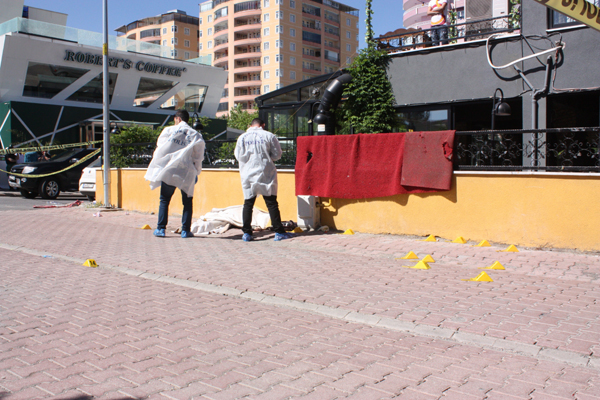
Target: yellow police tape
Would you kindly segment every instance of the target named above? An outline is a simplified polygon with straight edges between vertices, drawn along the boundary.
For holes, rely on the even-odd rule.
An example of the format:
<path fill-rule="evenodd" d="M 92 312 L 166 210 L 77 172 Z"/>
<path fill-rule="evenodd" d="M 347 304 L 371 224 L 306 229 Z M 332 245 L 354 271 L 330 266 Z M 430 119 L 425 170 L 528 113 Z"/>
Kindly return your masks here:
<path fill-rule="evenodd" d="M 100 140 L 98 141 L 91 141 L 87 142 L 75 143 L 60 145 L 46 146 L 36 147 L 18 148 L 4 149 L 0 149 L 0 155 L 13 154 L 20 153 L 46 151 L 61 149 L 71 148 L 76 147 L 81 147 L 85 145 L 95 144 L 97 143 L 101 143 L 104 141 Z"/>
<path fill-rule="evenodd" d="M 87 155 L 75 163 L 59 171 L 54 172 L 47 174 L 36 175 L 32 174 L 19 174 L 6 171 L 0 169 L 1 172 L 5 172 L 11 175 L 19 177 L 34 178 L 38 178 L 45 177 L 61 173 L 81 164 L 93 157 L 102 151 L 102 149 L 98 149 L 93 152 Z"/>

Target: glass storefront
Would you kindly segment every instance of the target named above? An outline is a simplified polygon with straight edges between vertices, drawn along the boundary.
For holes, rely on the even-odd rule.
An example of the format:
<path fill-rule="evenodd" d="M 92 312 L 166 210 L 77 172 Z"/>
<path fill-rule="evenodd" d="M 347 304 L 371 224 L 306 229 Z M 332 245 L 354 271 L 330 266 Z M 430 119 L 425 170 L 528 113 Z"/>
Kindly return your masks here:
<path fill-rule="evenodd" d="M 86 102 L 99 103 L 103 103 L 103 74 L 101 73 L 86 84 L 69 97 L 66 99 L 68 100 Z M 118 74 L 114 73 L 109 73 L 109 102 L 111 102 Z"/>
<path fill-rule="evenodd" d="M 29 97 L 46 98 L 52 98 L 87 73 L 90 70 L 41 63 L 33 62 L 29 62 L 23 92 L 23 96 Z"/>

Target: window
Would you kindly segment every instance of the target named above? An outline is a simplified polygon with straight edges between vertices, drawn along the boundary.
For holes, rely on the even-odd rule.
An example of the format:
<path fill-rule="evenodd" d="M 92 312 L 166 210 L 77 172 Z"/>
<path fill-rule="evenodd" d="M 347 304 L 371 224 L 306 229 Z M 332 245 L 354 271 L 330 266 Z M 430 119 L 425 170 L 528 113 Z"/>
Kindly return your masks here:
<path fill-rule="evenodd" d="M 271 14 L 268 13 L 264 14 L 263 18 L 263 22 L 268 22 L 270 19 L 270 15 Z"/>
<path fill-rule="evenodd" d="M 208 28 L 207 31 L 207 35 L 210 36 L 213 34 L 213 28 Z"/>
<path fill-rule="evenodd" d="M 263 59 L 263 65 L 266 65 L 270 63 L 270 58 L 269 56 L 265 56 Z"/>
<path fill-rule="evenodd" d="M 276 42 L 275 47 L 278 48 L 283 48 L 284 43 L 283 40 L 276 40 Z"/>
<path fill-rule="evenodd" d="M 171 39 L 171 44 L 173 44 L 177 45 L 178 43 L 178 39 L 175 37 Z"/>
<path fill-rule="evenodd" d="M 47 98 L 51 98 L 73 83 L 90 70 L 84 69 L 74 68 L 33 62 L 29 62 L 26 78 L 24 86 L 23 96 L 30 97 Z"/>
<path fill-rule="evenodd" d="M 268 42 L 264 42 L 263 45 L 263 49 L 265 50 L 269 50 L 270 48 L 270 43 Z"/>
<path fill-rule="evenodd" d="M 269 79 L 270 77 L 270 71 L 266 70 L 268 71 L 263 71 L 263 78 L 265 79 Z"/>
<path fill-rule="evenodd" d="M 184 40 L 184 46 L 186 47 L 190 47 L 190 41 L 188 40 Z"/>
<path fill-rule="evenodd" d="M 201 43 L 199 43 L 199 50 L 202 50 L 203 48 L 203 44 Z"/>
<path fill-rule="evenodd" d="M 296 8 L 295 5 L 295 0 L 290 0 L 290 7 L 291 9 L 295 9 Z"/>
<path fill-rule="evenodd" d="M 167 40 L 163 40 L 163 46 L 167 46 Z"/>
<path fill-rule="evenodd" d="M 347 57 L 346 60 L 346 64 L 350 64 L 351 60 L 350 57 Z"/>
<path fill-rule="evenodd" d="M 268 0 L 264 0 L 264 8 L 266 8 L 270 6 L 270 1 Z"/>
<path fill-rule="evenodd" d="M 202 17 L 200 17 L 199 20 L 199 25 L 202 25 L 203 21 Z"/>
<path fill-rule="evenodd" d="M 296 72 L 294 71 L 290 71 L 290 78 L 294 80 L 296 79 Z"/>
<path fill-rule="evenodd" d="M 171 56 L 173 57 L 177 57 L 178 55 L 178 51 L 176 49 L 172 49 L 174 50 L 171 50 Z"/>
<path fill-rule="evenodd" d="M 163 34 L 167 34 L 167 28 L 165 28 L 167 27 L 163 28 Z"/>
<path fill-rule="evenodd" d="M 264 28 L 263 31 L 263 36 L 269 36 L 270 34 L 270 28 L 266 27 L 268 28 Z"/>
<path fill-rule="evenodd" d="M 264 85 L 264 93 L 269 93 L 270 91 L 270 85 Z"/>
<path fill-rule="evenodd" d="M 351 45 L 349 44 L 346 45 L 346 50 L 350 52 L 351 50 Z"/>
<path fill-rule="evenodd" d="M 190 35 L 190 29 L 188 28 L 184 28 L 184 34 L 186 35 Z"/>
<path fill-rule="evenodd" d="M 291 23 L 295 23 L 296 22 L 296 18 L 295 14 L 290 14 L 290 21 Z"/>
<path fill-rule="evenodd" d="M 276 11 L 276 15 L 275 18 L 278 19 L 282 19 L 284 18 L 284 14 L 283 11 Z"/>
<path fill-rule="evenodd" d="M 178 32 L 178 26 L 174 25 L 171 27 L 171 31 L 174 32 Z"/>
<path fill-rule="evenodd" d="M 283 62 L 284 60 L 284 55 L 280 54 L 277 54 L 276 57 L 276 62 Z"/>
<path fill-rule="evenodd" d="M 351 25 L 351 21 L 350 18 L 347 18 L 346 21 L 347 26 L 350 26 Z"/>
<path fill-rule="evenodd" d="M 549 10 L 550 15 L 549 18 L 549 22 L 550 28 L 555 28 L 574 25 L 582 25 L 582 23 L 567 16 L 557 11 Z M 587 0 L 588 3 L 595 5 L 600 8 L 600 0 Z M 595 12 L 589 7 L 587 12 L 588 18 L 590 17 L 592 12 Z M 575 2 L 571 9 L 573 9 L 577 3 Z M 567 2 L 563 1 L 563 5 L 567 5 Z M 586 8 L 582 9 L 586 11 Z M 569 1 L 569 6 L 571 3 Z"/>
<path fill-rule="evenodd" d="M 278 5 L 283 5 L 283 0 L 275 0 L 275 4 Z"/>
<path fill-rule="evenodd" d="M 290 36 L 292 37 L 296 37 L 296 30 L 294 28 L 290 28 Z"/>
<path fill-rule="evenodd" d="M 188 52 L 183 53 L 185 54 L 185 57 L 183 58 L 187 59 L 185 60 L 190 59 L 190 53 Z"/>
<path fill-rule="evenodd" d="M 290 57 L 290 65 L 296 65 L 296 58 L 294 57 Z"/>
<path fill-rule="evenodd" d="M 199 32 L 198 36 L 199 38 L 203 37 L 203 31 L 201 30 L 197 31 Z"/>
<path fill-rule="evenodd" d="M 208 50 L 209 49 L 213 47 L 213 43 L 212 41 L 208 41 L 207 46 Z"/>
<path fill-rule="evenodd" d="M 278 34 L 284 33 L 284 29 L 282 25 L 277 25 L 276 28 L 276 33 L 280 33 Z"/>
<path fill-rule="evenodd" d="M 290 44 L 290 51 L 296 51 L 296 44 L 292 42 Z"/>
<path fill-rule="evenodd" d="M 212 22 L 212 15 L 208 15 L 207 18 L 207 22 L 210 23 Z"/>
<path fill-rule="evenodd" d="M 281 84 L 277 83 L 279 84 L 276 84 L 276 90 L 280 89 L 281 88 Z"/>
<path fill-rule="evenodd" d="M 278 77 L 283 77 L 283 69 L 276 69 L 275 72 L 275 76 Z"/>

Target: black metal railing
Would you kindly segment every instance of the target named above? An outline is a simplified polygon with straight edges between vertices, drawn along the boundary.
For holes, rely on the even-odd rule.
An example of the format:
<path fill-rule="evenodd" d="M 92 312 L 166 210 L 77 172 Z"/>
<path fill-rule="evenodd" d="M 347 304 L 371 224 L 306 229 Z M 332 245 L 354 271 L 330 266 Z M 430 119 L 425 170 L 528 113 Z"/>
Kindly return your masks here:
<path fill-rule="evenodd" d="M 528 170 L 541 171 L 600 172 L 600 127 L 584 127 L 582 128 L 558 128 L 531 130 L 460 131 L 456 132 L 453 154 L 454 170 L 517 171 Z"/>
<path fill-rule="evenodd" d="M 441 29 L 440 28 L 410 31 L 399 35 L 391 35 L 375 38 L 379 48 L 390 52 L 411 50 L 417 48 L 421 48 L 441 45 L 458 43 L 460 41 L 469 41 L 487 38 L 493 34 L 508 32 L 512 32 L 520 27 L 514 23 L 511 15 L 504 16 L 479 20 L 458 24 L 445 26 L 448 32 L 446 40 L 432 41 L 432 31 Z"/>
<path fill-rule="evenodd" d="M 532 130 L 459 131 L 456 132 L 452 156 L 455 171 L 552 171 L 575 172 L 600 172 L 600 127 L 583 127 L 581 128 L 555 128 Z M 132 144 L 111 145 L 111 166 L 116 167 L 147 167 L 152 157 L 156 143 L 135 143 Z M 236 140 L 207 140 L 203 167 L 224 168 L 238 167 L 234 154 Z M 296 138 L 279 138 L 284 156 L 275 164 L 279 167 L 294 168 L 296 155 Z"/>

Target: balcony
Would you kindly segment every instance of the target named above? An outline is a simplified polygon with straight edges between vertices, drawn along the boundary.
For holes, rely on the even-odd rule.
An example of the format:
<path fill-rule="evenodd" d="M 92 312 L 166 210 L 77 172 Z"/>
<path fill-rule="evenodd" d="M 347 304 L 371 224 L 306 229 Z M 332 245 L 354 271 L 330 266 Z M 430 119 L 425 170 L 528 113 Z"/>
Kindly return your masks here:
<path fill-rule="evenodd" d="M 223 41 L 225 42 L 215 43 L 214 49 L 213 47 L 213 52 L 216 52 L 220 50 L 224 50 L 228 48 L 228 41 Z"/>
<path fill-rule="evenodd" d="M 252 32 L 257 31 L 255 32 L 260 32 L 261 26 L 261 22 L 256 22 L 258 23 L 248 24 L 236 24 L 234 28 L 234 32 L 237 33 L 248 32 Z"/>
<path fill-rule="evenodd" d="M 233 83 L 233 87 L 235 88 L 250 87 L 254 87 L 261 86 L 262 81 L 260 80 L 255 80 L 249 79 L 247 80 L 240 80 Z"/>
<path fill-rule="evenodd" d="M 254 65 L 238 66 L 234 65 L 235 74 L 236 73 L 259 73 L 262 71 L 262 67 L 259 65 L 256 66 Z"/>
<path fill-rule="evenodd" d="M 421 23 L 426 22 L 430 22 L 431 17 L 427 15 L 427 6 L 422 6 L 420 5 L 404 12 L 403 19 L 403 26 L 410 26 Z"/>
<path fill-rule="evenodd" d="M 412 29 L 398 29 L 392 34 L 375 38 L 379 48 L 391 52 L 411 50 L 419 48 L 426 48 L 434 46 L 452 44 L 484 39 L 494 34 L 508 32 L 513 32 L 520 29 L 519 25 L 513 26 L 510 20 L 510 15 L 499 17 L 472 21 L 464 23 L 447 26 L 448 32 L 448 39 L 435 44 L 431 40 L 431 33 L 433 29 L 416 30 Z"/>

